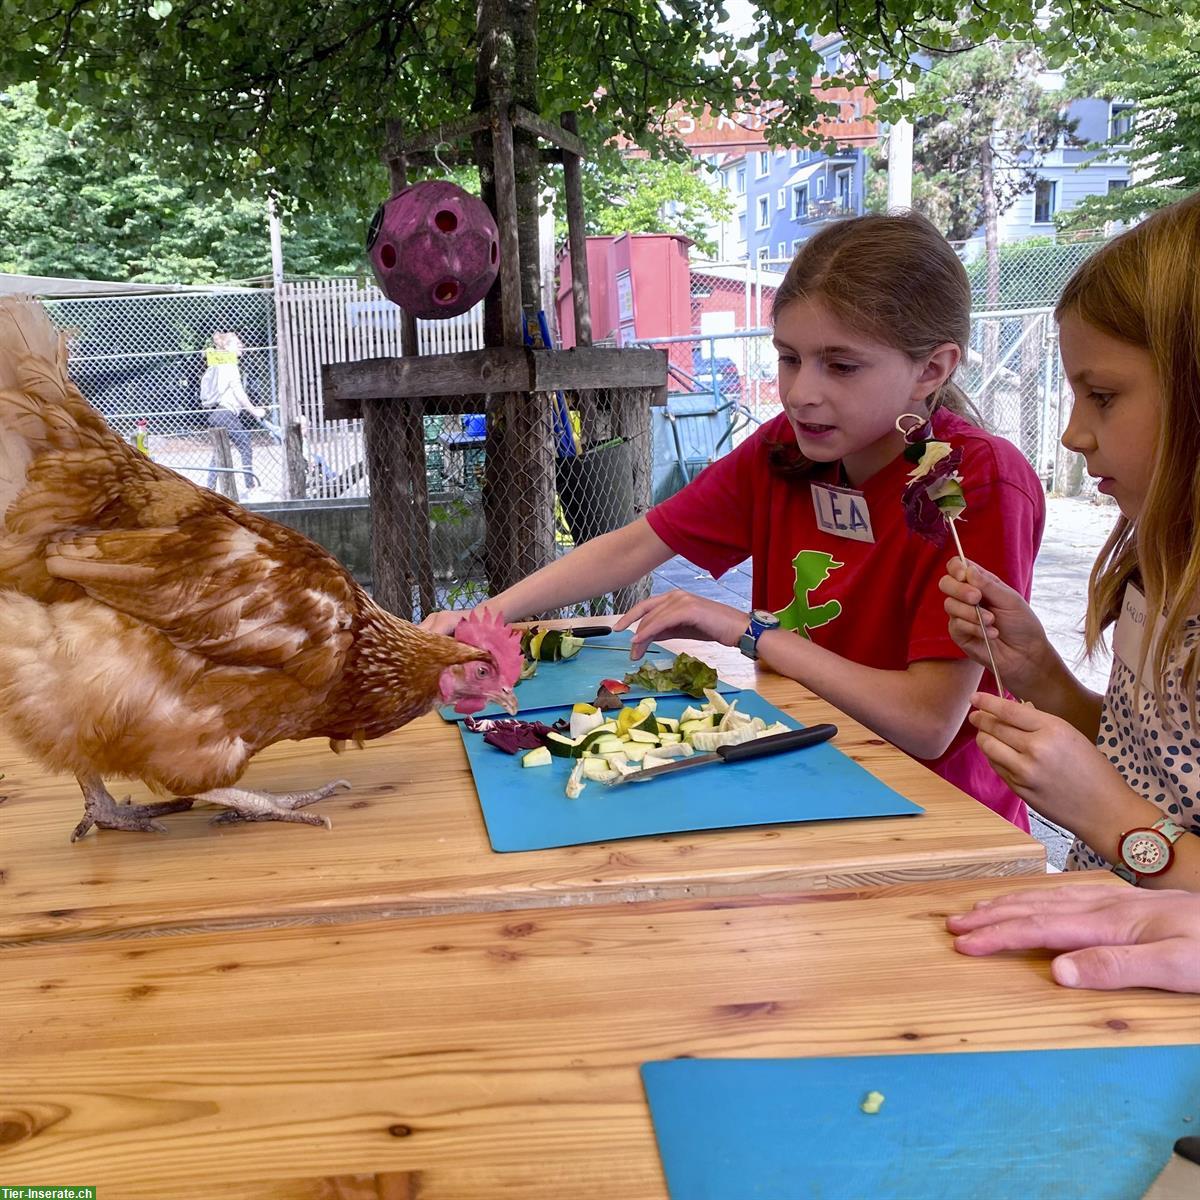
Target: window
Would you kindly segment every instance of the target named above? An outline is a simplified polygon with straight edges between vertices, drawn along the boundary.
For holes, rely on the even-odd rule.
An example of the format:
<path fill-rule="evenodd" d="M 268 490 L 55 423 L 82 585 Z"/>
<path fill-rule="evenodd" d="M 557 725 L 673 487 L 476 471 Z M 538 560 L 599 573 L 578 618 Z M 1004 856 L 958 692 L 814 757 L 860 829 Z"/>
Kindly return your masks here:
<path fill-rule="evenodd" d="M 826 74 L 835 74 L 839 71 L 842 61 L 842 50 L 840 46 L 825 52 L 823 59 L 823 64 Z"/>
<path fill-rule="evenodd" d="M 808 185 L 804 184 L 793 187 L 792 192 L 792 219 L 797 220 L 806 217 L 808 210 Z"/>
<path fill-rule="evenodd" d="M 780 242 L 777 246 L 777 252 L 776 256 L 778 260 L 784 260 L 787 256 L 786 242 Z"/>
<path fill-rule="evenodd" d="M 746 194 L 746 168 L 743 166 L 738 168 L 736 175 L 736 185 L 737 195 L 742 196 Z"/>
<path fill-rule="evenodd" d="M 802 239 L 797 239 L 792 242 L 792 251 L 793 255 L 798 253 L 802 244 Z"/>
<path fill-rule="evenodd" d="M 825 196 L 826 192 L 826 178 L 824 174 L 817 176 L 816 183 L 816 194 L 817 198 L 821 198 Z"/>
<path fill-rule="evenodd" d="M 1041 179 L 1036 183 L 1034 207 L 1034 223 L 1051 223 L 1056 209 L 1056 181 Z"/>
<path fill-rule="evenodd" d="M 1129 179 L 1109 179 L 1107 182 L 1107 192 L 1110 194 L 1123 190 L 1129 186 Z"/>
<path fill-rule="evenodd" d="M 785 158 L 787 152 L 785 147 L 779 147 L 774 150 L 774 155 L 777 160 Z"/>
<path fill-rule="evenodd" d="M 745 213 L 743 213 L 738 217 L 739 239 L 744 241 L 746 237 L 747 227 L 747 218 Z"/>
<path fill-rule="evenodd" d="M 768 196 L 761 196 L 758 198 L 757 219 L 757 229 L 763 229 L 768 227 L 770 220 L 770 205 Z"/>
<path fill-rule="evenodd" d="M 760 151 L 757 155 L 756 178 L 761 178 L 769 174 L 770 166 L 770 154 L 766 151 Z"/>
<path fill-rule="evenodd" d="M 841 170 L 835 173 L 835 194 L 839 207 L 846 209 L 850 208 L 851 185 L 851 170 Z"/>
<path fill-rule="evenodd" d="M 759 264 L 765 264 L 769 258 L 769 245 L 763 245 L 758 248 L 757 255 L 757 260 Z"/>
<path fill-rule="evenodd" d="M 777 204 L 776 206 L 779 211 L 783 211 L 786 207 L 787 203 L 787 188 L 779 188 L 777 194 Z"/>
<path fill-rule="evenodd" d="M 1109 140 L 1120 143 L 1127 142 L 1132 132 L 1134 120 L 1134 104 L 1113 101 L 1110 105 L 1109 126 Z"/>

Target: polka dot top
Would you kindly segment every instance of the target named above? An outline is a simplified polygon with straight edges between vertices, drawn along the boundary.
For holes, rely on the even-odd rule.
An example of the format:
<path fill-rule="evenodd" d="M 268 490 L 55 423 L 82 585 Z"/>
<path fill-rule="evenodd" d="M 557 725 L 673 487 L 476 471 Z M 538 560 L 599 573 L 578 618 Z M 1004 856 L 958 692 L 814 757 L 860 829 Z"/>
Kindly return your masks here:
<path fill-rule="evenodd" d="M 1192 719 L 1188 697 L 1182 690 L 1182 661 L 1185 653 L 1200 641 L 1200 616 L 1186 623 L 1183 646 L 1173 657 L 1167 680 L 1167 694 L 1161 710 L 1153 690 L 1144 686 L 1135 698 L 1135 673 L 1115 654 L 1104 701 L 1097 743 L 1124 778 L 1125 782 L 1186 830 L 1200 834 L 1200 730 Z M 1067 870 L 1110 868 L 1110 864 L 1077 838 L 1067 858 Z M 1200 714 L 1200 696 L 1193 699 Z M 1153 673 L 1148 665 L 1144 674 Z"/>

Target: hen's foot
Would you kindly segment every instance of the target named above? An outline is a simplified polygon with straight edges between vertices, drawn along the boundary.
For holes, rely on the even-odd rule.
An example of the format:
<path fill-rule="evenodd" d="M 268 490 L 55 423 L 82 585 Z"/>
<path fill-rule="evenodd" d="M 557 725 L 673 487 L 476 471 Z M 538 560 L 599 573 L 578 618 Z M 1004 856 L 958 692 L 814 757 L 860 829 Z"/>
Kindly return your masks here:
<path fill-rule="evenodd" d="M 350 782 L 343 780 L 336 780 L 316 790 L 296 793 L 269 793 L 237 788 L 214 789 L 196 795 L 195 799 L 222 806 L 228 810 L 213 818 L 212 823 L 223 824 L 244 821 L 281 821 L 324 826 L 331 829 L 331 821 L 325 816 L 298 811 L 309 805 L 326 798 L 341 789 L 350 789 Z"/>
<path fill-rule="evenodd" d="M 143 832 L 166 832 L 166 827 L 152 818 L 167 814 L 189 810 L 193 804 L 193 799 L 180 799 L 143 805 L 133 805 L 128 797 L 120 805 L 102 785 L 84 783 L 85 814 L 72 833 L 70 839 L 72 843 L 85 835 L 94 825 L 99 828 Z"/>

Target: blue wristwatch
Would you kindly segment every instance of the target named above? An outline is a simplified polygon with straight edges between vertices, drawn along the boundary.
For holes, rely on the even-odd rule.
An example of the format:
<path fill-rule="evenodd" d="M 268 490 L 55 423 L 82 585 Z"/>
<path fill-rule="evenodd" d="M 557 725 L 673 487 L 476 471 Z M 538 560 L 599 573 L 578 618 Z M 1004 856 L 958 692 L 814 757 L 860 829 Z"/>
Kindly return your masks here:
<path fill-rule="evenodd" d="M 780 621 L 778 617 L 769 611 L 756 609 L 751 611 L 747 630 L 741 637 L 738 644 L 741 653 L 752 659 L 758 659 L 757 646 L 759 638 L 768 630 L 780 627 Z"/>

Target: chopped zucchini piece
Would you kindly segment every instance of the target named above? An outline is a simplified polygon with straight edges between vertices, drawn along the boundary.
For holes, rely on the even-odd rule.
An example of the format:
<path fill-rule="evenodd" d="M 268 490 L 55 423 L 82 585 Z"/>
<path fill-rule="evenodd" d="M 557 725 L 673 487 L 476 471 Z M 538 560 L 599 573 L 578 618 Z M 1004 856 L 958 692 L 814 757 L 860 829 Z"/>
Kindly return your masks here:
<path fill-rule="evenodd" d="M 522 766 L 526 768 L 538 767 L 551 765 L 552 759 L 551 751 L 544 746 L 530 750 L 522 756 Z"/>
<path fill-rule="evenodd" d="M 708 703 L 715 712 L 723 714 L 728 711 L 729 704 L 720 693 L 712 689 L 704 688 L 704 696 Z"/>
<path fill-rule="evenodd" d="M 573 739 L 555 732 L 550 732 L 547 736 L 546 746 L 553 757 L 574 757 L 579 750 L 582 739 Z"/>
<path fill-rule="evenodd" d="M 630 742 L 654 746 L 658 744 L 659 740 L 657 734 L 638 728 L 634 728 L 629 731 L 628 738 Z"/>
<path fill-rule="evenodd" d="M 681 742 L 682 738 L 680 734 L 672 732 L 664 732 L 658 734 L 660 744 L 664 746 Z"/>
<path fill-rule="evenodd" d="M 592 712 L 585 712 L 579 711 L 580 706 L 576 706 L 570 715 L 569 731 L 572 739 L 580 739 L 603 724 L 605 719 L 603 715 L 592 706 L 588 705 Z"/>
<path fill-rule="evenodd" d="M 617 777 L 617 772 L 612 769 L 604 759 L 598 758 L 586 758 L 581 761 L 582 771 L 584 778 L 594 781 L 607 782 Z"/>

